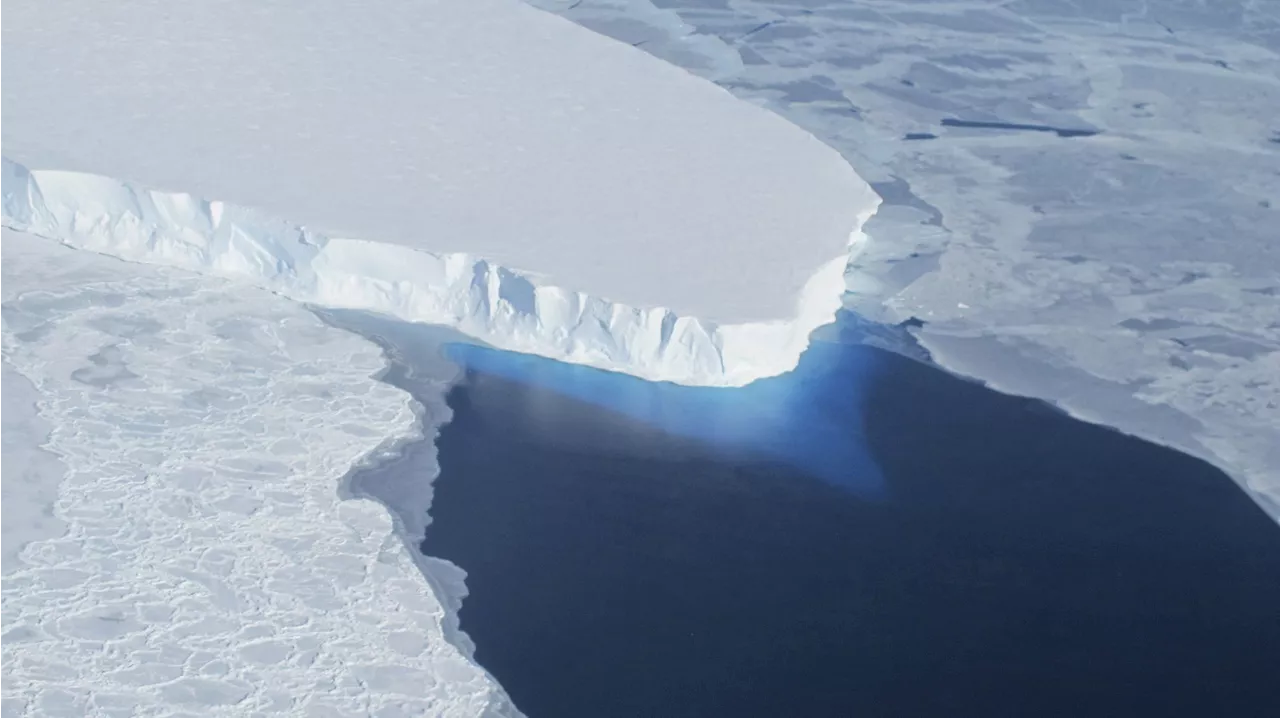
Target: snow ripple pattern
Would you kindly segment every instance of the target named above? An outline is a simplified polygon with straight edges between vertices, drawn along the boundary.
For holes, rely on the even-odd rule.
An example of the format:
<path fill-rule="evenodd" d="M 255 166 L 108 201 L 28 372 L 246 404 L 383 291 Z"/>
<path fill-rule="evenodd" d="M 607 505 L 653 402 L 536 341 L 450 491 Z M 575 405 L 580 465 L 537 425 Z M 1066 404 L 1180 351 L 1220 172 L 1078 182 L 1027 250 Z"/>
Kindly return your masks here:
<path fill-rule="evenodd" d="M 866 241 L 860 227 L 876 210 L 878 199 L 870 202 L 851 231 L 850 252 L 822 265 L 803 288 L 793 320 L 720 325 L 660 308 L 636 308 L 538 282 L 535 278 L 464 253 L 433 253 L 378 242 L 324 237 L 298 225 L 266 217 L 255 210 L 195 198 L 187 194 L 153 191 L 95 175 L 58 171 L 32 171 L 6 158 L 3 173 L 4 225 L 123 259 L 248 280 L 288 298 L 333 307 L 379 311 L 410 321 L 446 325 L 497 347 L 632 374 L 646 379 L 698 385 L 737 386 L 794 369 L 815 328 L 831 322 L 841 305 L 846 265 Z"/>
<path fill-rule="evenodd" d="M 390 437 L 409 437 L 419 430 L 409 395 L 370 378 L 385 365 L 375 345 L 328 327 L 302 309 L 256 290 L 186 275 L 149 273 L 145 276 L 60 291 L 32 291 L 5 305 L 4 356 L 42 391 L 41 413 L 54 426 L 47 445 L 68 467 L 55 510 L 69 529 L 64 537 L 30 543 L 21 554 L 23 565 L 6 577 L 3 594 L 4 715 L 59 716 L 235 716 L 276 714 L 318 716 L 501 715 L 515 712 L 501 688 L 469 658 L 470 645 L 422 575 L 384 508 L 372 501 L 340 499 L 338 485 L 351 468 Z"/>

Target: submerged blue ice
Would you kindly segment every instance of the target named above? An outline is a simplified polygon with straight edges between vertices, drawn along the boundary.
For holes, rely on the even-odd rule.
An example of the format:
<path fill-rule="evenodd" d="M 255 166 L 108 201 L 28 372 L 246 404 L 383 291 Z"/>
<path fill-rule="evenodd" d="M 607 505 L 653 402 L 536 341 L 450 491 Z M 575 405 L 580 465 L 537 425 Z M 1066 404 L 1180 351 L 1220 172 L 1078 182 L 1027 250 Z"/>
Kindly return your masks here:
<path fill-rule="evenodd" d="M 865 396 L 875 373 L 875 355 L 863 347 L 840 341 L 816 338 L 802 356 L 795 371 L 737 388 L 695 387 L 645 381 L 636 377 L 463 343 L 447 344 L 446 355 L 466 368 L 545 389 L 610 410 L 674 435 L 695 439 L 716 450 L 744 458 L 784 464 L 864 498 L 882 498 L 885 493 L 885 480 L 863 437 Z M 847 333 L 848 317 L 843 317 L 833 333 Z"/>

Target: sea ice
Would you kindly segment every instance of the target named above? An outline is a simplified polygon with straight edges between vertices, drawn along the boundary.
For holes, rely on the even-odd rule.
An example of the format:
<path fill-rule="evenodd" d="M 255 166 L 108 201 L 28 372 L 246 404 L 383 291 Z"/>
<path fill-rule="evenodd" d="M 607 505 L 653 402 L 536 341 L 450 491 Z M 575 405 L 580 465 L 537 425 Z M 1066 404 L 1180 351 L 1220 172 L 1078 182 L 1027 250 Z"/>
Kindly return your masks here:
<path fill-rule="evenodd" d="M 1186 451 L 1221 466 L 1280 520 L 1280 204 L 1280 4 L 1224 0 L 952 2 L 781 0 L 530 0 L 536 4 L 712 79 L 743 99 L 767 106 L 839 150 L 885 200 L 866 228 L 869 240 L 849 275 L 850 307 L 872 320 L 895 324 L 914 319 L 916 337 L 938 363 L 1004 390 L 1051 400 L 1075 415 Z"/>
<path fill-rule="evenodd" d="M 456 567 L 443 577 L 423 572 L 426 560 L 403 539 L 387 509 L 373 501 L 344 498 L 343 479 L 355 464 L 387 442 L 421 433 L 408 395 L 372 378 L 385 364 L 377 346 L 324 324 L 299 305 L 256 289 L 166 268 L 133 265 L 8 230 L 3 231 L 5 406 L 3 653 L 4 715 L 75 716 L 385 715 L 516 716 L 502 688 L 470 658 L 470 644 L 456 627 L 457 593 L 438 594 L 437 581 L 457 582 Z M 46 437 L 10 432 L 11 370 L 25 375 L 38 389 L 40 414 L 50 429 Z M 25 493 L 24 510 L 49 501 L 60 527 L 10 524 L 10 489 Z M 54 460 L 11 472 L 10 451 L 32 456 L 40 440 Z M 11 562 L 11 528 L 23 533 Z"/>
<path fill-rule="evenodd" d="M 53 514 L 52 507 L 65 469 L 56 457 L 40 448 L 50 428 L 36 413 L 37 391 L 25 377 L 14 371 L 5 360 L 0 368 L 3 391 L 0 395 L 3 419 L 0 437 L 2 444 L 0 473 L 4 478 L 0 488 L 0 544 L 3 548 L 3 559 L 0 565 L 0 574 L 7 574 L 18 567 L 20 551 L 31 541 L 59 536 L 66 528 Z"/>

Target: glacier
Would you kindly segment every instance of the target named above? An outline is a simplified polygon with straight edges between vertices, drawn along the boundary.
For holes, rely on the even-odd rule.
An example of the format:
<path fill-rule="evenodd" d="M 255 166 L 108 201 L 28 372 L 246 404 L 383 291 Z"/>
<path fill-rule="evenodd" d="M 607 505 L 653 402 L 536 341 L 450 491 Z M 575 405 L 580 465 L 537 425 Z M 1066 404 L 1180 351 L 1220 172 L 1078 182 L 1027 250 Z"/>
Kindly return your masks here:
<path fill-rule="evenodd" d="M 271 4 L 227 0 L 184 4 L 15 2 L 4 22 L 5 222 L 11 226 L 112 255 L 241 277 L 298 300 L 390 312 L 411 320 L 448 323 L 497 346 L 679 383 L 735 385 L 792 368 L 812 329 L 832 319 L 844 289 L 840 275 L 880 199 L 839 154 L 801 129 L 675 66 L 514 0 L 426 0 L 380 14 L 353 0 Z"/>

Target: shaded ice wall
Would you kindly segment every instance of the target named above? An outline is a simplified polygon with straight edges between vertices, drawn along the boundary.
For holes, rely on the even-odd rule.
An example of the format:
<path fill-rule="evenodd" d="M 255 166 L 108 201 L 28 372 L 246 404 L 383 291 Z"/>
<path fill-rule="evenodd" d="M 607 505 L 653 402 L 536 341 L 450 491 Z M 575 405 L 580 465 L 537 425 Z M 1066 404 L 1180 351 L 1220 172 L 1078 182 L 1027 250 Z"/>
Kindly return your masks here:
<path fill-rule="evenodd" d="M 247 281 L 292 299 L 333 307 L 375 310 L 407 320 L 450 326 L 498 347 L 632 374 L 648 379 L 707 385 L 738 385 L 793 369 L 815 328 L 831 321 L 839 307 L 843 272 L 851 254 L 861 249 L 862 235 L 856 232 L 844 252 L 821 265 L 793 299 L 794 313 L 790 319 L 721 324 L 661 307 L 632 307 L 546 283 L 541 278 L 513 271 L 468 253 L 438 253 L 381 242 L 328 238 L 295 224 L 271 219 L 255 211 L 180 194 L 145 190 L 111 179 L 76 173 L 29 170 L 4 160 L 4 225 L 58 240 L 68 245 L 139 262 L 159 264 Z M 859 225 L 875 210 L 872 204 L 858 218 Z M 712 268 L 704 271 L 709 277 L 726 268 Z"/>
<path fill-rule="evenodd" d="M 880 200 L 836 152 L 798 127 L 676 67 L 514 0 L 431 0 L 375 9 L 354 0 L 264 4 L 239 0 L 169 4 L 22 1 L 10 5 L 5 24 L 4 156 L 36 172 L 48 218 L 80 213 L 74 224 L 25 226 L 61 239 L 94 231 L 97 251 L 122 251 L 141 262 L 152 231 L 187 236 L 215 231 L 219 218 L 201 215 L 204 202 L 251 208 L 319 237 L 363 240 L 426 252 L 427 257 L 365 245 L 341 255 L 332 242 L 324 254 L 335 280 L 347 262 L 381 282 L 439 283 L 443 256 L 492 275 L 511 311 L 528 317 L 507 328 L 491 321 L 486 338 L 538 331 L 551 338 L 510 337 L 502 346 L 679 381 L 734 384 L 790 368 L 814 325 L 830 320 L 842 289 L 835 266 L 845 260 Z M 155 216 L 133 202 L 148 189 L 166 192 L 173 216 Z M 118 187 L 47 170 L 119 178 Z M 268 255 L 280 249 L 277 237 L 251 236 Z M 497 266 L 525 279 L 499 282 Z M 348 299 L 360 290 L 348 287 L 330 292 Z"/>

